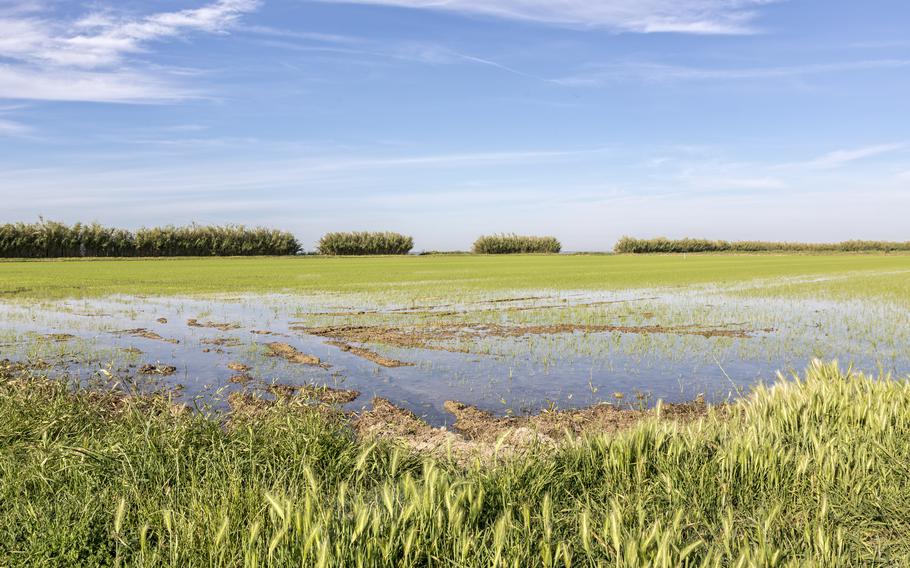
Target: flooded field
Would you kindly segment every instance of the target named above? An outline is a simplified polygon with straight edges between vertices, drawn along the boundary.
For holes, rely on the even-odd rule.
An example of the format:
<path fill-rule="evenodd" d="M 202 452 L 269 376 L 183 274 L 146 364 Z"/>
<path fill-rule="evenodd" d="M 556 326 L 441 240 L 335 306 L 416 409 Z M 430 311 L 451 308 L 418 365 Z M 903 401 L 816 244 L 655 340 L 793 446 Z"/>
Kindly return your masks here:
<path fill-rule="evenodd" d="M 904 303 L 872 298 L 810 300 L 753 293 L 793 285 L 817 285 L 823 278 L 797 279 L 600 291 L 528 289 L 471 292 L 439 297 L 354 292 L 150 297 L 121 295 L 79 300 L 7 301 L 0 303 L 0 359 L 46 365 L 51 373 L 70 373 L 85 381 L 119 382 L 135 390 L 171 388 L 180 399 L 201 406 L 223 407 L 234 392 L 256 392 L 268 397 L 300 387 L 326 386 L 352 393 L 336 398 L 350 410 L 370 408 L 374 396 L 415 412 L 434 426 L 453 422 L 445 401 L 457 401 L 503 416 L 533 414 L 547 408 L 581 408 L 603 401 L 634 408 L 700 399 L 717 402 L 741 396 L 757 383 L 774 381 L 778 372 L 801 371 L 815 357 L 874 373 L 910 374 L 910 312 Z"/>

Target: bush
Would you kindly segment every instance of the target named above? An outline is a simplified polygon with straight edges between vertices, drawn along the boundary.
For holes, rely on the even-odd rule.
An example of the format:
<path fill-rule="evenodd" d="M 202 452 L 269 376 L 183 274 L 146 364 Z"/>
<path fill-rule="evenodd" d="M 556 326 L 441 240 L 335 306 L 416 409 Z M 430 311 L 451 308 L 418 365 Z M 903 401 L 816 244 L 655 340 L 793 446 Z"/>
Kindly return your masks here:
<path fill-rule="evenodd" d="M 320 254 L 327 255 L 407 255 L 415 244 L 412 237 L 392 232 L 332 232 L 324 235 L 318 243 L 317 250 Z"/>
<path fill-rule="evenodd" d="M 650 239 L 640 239 L 624 236 L 614 245 L 614 252 L 638 254 L 653 253 L 689 253 L 712 252 L 877 252 L 910 251 L 910 242 L 860 241 L 846 241 L 839 243 L 816 243 L 712 240 L 687 238 L 674 240 L 661 237 Z"/>
<path fill-rule="evenodd" d="M 301 251 L 301 245 L 291 233 L 262 228 L 249 229 L 240 225 L 212 226 L 192 225 L 184 227 L 143 228 L 134 233 L 127 230 L 105 227 L 95 223 L 86 225 L 80 223 L 70 226 L 56 222 L 42 220 L 32 224 L 20 223 L 0 225 L 0 257 L 9 258 L 111 257 L 164 256 L 230 256 L 253 255 L 291 255 Z"/>
<path fill-rule="evenodd" d="M 505 254 L 528 253 L 560 253 L 562 244 L 554 237 L 548 236 L 523 236 L 512 234 L 495 235 L 481 236 L 475 242 L 473 246 L 473 252 L 479 254 Z"/>

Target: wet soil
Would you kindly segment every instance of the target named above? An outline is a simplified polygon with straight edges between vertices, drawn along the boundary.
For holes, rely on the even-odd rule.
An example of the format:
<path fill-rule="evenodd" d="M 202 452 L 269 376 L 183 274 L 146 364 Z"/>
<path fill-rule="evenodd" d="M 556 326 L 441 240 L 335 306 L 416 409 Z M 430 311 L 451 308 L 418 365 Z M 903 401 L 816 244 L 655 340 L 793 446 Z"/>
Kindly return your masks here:
<path fill-rule="evenodd" d="M 267 345 L 271 355 L 280 357 L 290 362 L 315 366 L 325 366 L 319 358 L 314 356 L 305 354 L 300 352 L 295 348 L 287 343 L 275 342 Z"/>
<path fill-rule="evenodd" d="M 457 340 L 473 340 L 484 337 L 516 337 L 578 333 L 670 334 L 681 335 L 694 335 L 704 337 L 750 338 L 757 331 L 768 332 L 772 329 L 751 330 L 728 326 L 716 326 L 712 327 L 647 325 L 643 326 L 575 324 L 534 325 L 468 324 L 452 324 L 405 327 L 381 326 L 341 326 L 319 327 L 291 326 L 292 330 L 345 343 L 372 343 L 404 348 L 412 348 L 453 351 L 465 351 L 460 348 L 444 344 L 443 342 Z"/>
<path fill-rule="evenodd" d="M 241 325 L 234 323 L 224 323 L 208 321 L 204 322 L 199 322 L 196 318 L 186 320 L 189 327 L 200 328 L 210 328 L 217 329 L 221 331 L 227 331 L 239 329 Z"/>
<path fill-rule="evenodd" d="M 140 367 L 138 371 L 141 374 L 148 375 L 171 376 L 177 371 L 177 367 L 170 365 L 164 365 L 160 364 L 145 364 Z"/>
<path fill-rule="evenodd" d="M 179 340 L 165 338 L 153 331 L 143 328 L 134 328 L 136 329 L 123 330 L 115 333 L 123 335 L 129 335 L 135 337 L 159 341 L 175 344 L 179 344 Z"/>
<path fill-rule="evenodd" d="M 414 363 L 405 362 L 398 360 L 389 358 L 382 356 L 375 352 L 364 348 L 353 346 L 344 342 L 334 341 L 330 341 L 326 343 L 336 347 L 341 350 L 370 361 L 387 368 L 393 368 L 409 366 L 414 366 Z"/>

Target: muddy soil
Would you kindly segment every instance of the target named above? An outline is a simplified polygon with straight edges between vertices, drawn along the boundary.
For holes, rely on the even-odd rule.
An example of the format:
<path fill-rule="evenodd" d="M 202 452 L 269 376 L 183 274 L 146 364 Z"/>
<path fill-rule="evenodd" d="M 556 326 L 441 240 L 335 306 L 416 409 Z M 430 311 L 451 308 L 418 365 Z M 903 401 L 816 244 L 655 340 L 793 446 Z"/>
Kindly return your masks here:
<path fill-rule="evenodd" d="M 445 402 L 445 409 L 455 416 L 454 431 L 431 426 L 411 412 L 396 406 L 386 399 L 374 398 L 372 408 L 353 416 L 351 423 L 360 438 L 373 438 L 386 440 L 422 454 L 427 454 L 442 458 L 452 458 L 463 464 L 475 459 L 485 460 L 495 456 L 518 455 L 540 445 L 555 447 L 580 435 L 614 433 L 631 427 L 643 420 L 654 418 L 681 422 L 694 420 L 707 414 L 708 408 L 701 399 L 685 404 L 663 404 L 652 410 L 623 409 L 607 403 L 577 410 L 559 411 L 544 411 L 534 416 L 516 417 L 497 417 L 476 407 L 453 401 Z"/>
<path fill-rule="evenodd" d="M 176 366 L 168 365 L 164 365 L 160 364 L 144 364 L 137 370 L 141 374 L 149 375 L 170 376 L 177 372 Z"/>
<path fill-rule="evenodd" d="M 325 367 L 326 365 L 317 357 L 299 352 L 297 349 L 286 343 L 277 342 L 266 344 L 269 350 L 271 355 L 280 357 L 292 363 L 302 364 Z"/>
<path fill-rule="evenodd" d="M 129 335 L 135 337 L 165 342 L 173 344 L 179 344 L 179 340 L 165 338 L 153 331 L 143 328 L 137 328 L 135 329 L 123 330 L 115 333 L 123 335 Z"/>
<path fill-rule="evenodd" d="M 200 328 L 210 328 L 217 329 L 221 331 L 229 331 L 239 329 L 241 325 L 234 323 L 224 323 L 208 321 L 206 322 L 199 322 L 196 318 L 186 320 L 189 327 Z"/>
<path fill-rule="evenodd" d="M 522 337 L 534 335 L 549 335 L 575 333 L 673 334 L 678 335 L 693 335 L 705 337 L 750 338 L 755 331 L 727 326 L 702 327 L 698 326 L 673 326 L 651 325 L 642 326 L 573 324 L 527 325 L 474 324 L 445 324 L 408 327 L 374 326 L 342 326 L 320 327 L 292 326 L 292 330 L 332 339 L 338 342 L 363 344 L 368 343 L 388 345 L 396 347 L 454 351 L 460 352 L 465 350 L 443 343 L 455 340 L 474 340 L 485 337 Z M 764 329 L 758 331 L 769 332 L 774 330 Z"/>
<path fill-rule="evenodd" d="M 405 362 L 398 360 L 389 358 L 382 356 L 375 352 L 364 348 L 353 346 L 344 342 L 334 341 L 330 341 L 326 343 L 336 347 L 341 350 L 370 361 L 387 368 L 393 368 L 409 366 L 414 366 L 414 363 Z"/>

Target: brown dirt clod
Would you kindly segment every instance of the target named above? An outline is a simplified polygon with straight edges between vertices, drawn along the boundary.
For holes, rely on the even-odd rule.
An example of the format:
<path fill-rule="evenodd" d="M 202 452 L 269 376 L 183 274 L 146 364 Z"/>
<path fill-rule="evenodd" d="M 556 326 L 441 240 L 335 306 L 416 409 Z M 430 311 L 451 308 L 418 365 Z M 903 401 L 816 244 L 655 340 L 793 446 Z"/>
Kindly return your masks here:
<path fill-rule="evenodd" d="M 337 347 L 341 350 L 370 361 L 387 368 L 394 368 L 408 366 L 414 366 L 414 363 L 406 362 L 385 357 L 373 351 L 338 341 L 330 341 L 326 344 Z"/>
<path fill-rule="evenodd" d="M 168 376 L 173 375 L 177 370 L 176 366 L 157 364 L 145 364 L 139 368 L 139 373 L 148 375 L 155 374 L 155 375 Z"/>
<path fill-rule="evenodd" d="M 287 343 L 276 342 L 267 344 L 269 350 L 271 355 L 280 357 L 290 362 L 315 366 L 324 366 L 319 358 L 314 356 L 305 354 L 300 352 L 295 348 Z"/>

